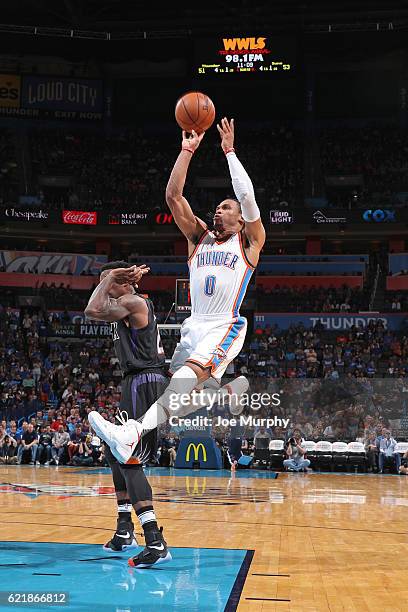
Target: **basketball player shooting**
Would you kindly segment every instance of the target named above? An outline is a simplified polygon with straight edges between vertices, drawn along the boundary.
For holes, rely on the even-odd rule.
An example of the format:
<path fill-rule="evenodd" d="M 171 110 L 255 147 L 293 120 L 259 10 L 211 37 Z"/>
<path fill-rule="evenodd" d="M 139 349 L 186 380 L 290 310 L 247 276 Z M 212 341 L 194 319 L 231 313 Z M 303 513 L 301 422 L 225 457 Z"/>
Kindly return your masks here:
<path fill-rule="evenodd" d="M 221 138 L 221 146 L 227 161 L 236 199 L 224 199 L 216 208 L 211 231 L 202 220 L 195 216 L 183 192 L 189 166 L 205 135 L 192 132 L 189 138 L 183 130 L 181 150 L 171 173 L 166 190 L 166 200 L 176 223 L 188 241 L 188 260 L 190 272 L 191 316 L 184 321 L 181 330 L 181 338 L 173 356 L 170 366 L 172 378 L 166 390 L 139 421 L 131 419 L 121 427 L 108 422 L 97 412 L 90 412 L 89 420 L 95 430 L 108 445 L 119 462 L 125 463 L 131 459 L 133 450 L 143 436 L 163 423 L 171 416 L 183 417 L 197 410 L 198 406 L 176 401 L 210 378 L 220 381 L 229 363 L 239 354 L 245 340 L 247 321 L 239 312 L 248 284 L 259 259 L 260 253 L 265 241 L 265 233 L 251 180 L 236 154 L 234 148 L 234 121 L 223 118 L 217 128 Z M 244 377 L 238 377 L 231 384 L 221 388 L 218 392 L 240 394 L 247 390 L 248 382 Z"/>
<path fill-rule="evenodd" d="M 117 417 L 120 422 L 141 417 L 156 399 L 163 394 L 168 382 L 163 370 L 164 358 L 152 302 L 136 293 L 137 283 L 150 270 L 144 266 L 136 267 L 121 260 L 102 265 L 99 284 L 94 291 L 85 310 L 88 318 L 111 322 L 113 344 L 123 376 L 120 407 Z M 157 523 L 153 505 L 152 489 L 143 470 L 143 465 L 157 449 L 157 430 L 153 430 L 140 441 L 127 465 L 119 463 L 108 447 L 106 451 L 106 458 L 111 469 L 118 506 L 117 529 L 110 541 L 104 547 L 104 551 L 117 553 L 137 546 L 134 534 L 134 525 L 131 518 L 131 511 L 133 507 L 144 531 L 146 546 L 142 552 L 129 560 L 131 567 L 146 568 L 172 559 Z"/>

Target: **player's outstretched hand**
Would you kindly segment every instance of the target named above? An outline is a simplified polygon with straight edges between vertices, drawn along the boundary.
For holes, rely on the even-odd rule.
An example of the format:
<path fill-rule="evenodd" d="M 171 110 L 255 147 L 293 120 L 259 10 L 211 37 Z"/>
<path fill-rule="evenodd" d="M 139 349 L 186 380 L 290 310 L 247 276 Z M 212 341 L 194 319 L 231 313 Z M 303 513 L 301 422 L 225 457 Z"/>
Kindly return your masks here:
<path fill-rule="evenodd" d="M 229 122 L 225 117 L 221 119 L 221 125 L 217 123 L 217 128 L 221 138 L 221 146 L 225 154 L 234 147 L 234 119 L 231 119 Z"/>
<path fill-rule="evenodd" d="M 189 136 L 184 129 L 182 132 L 182 149 L 189 149 L 195 151 L 199 146 L 204 136 L 205 132 L 198 134 L 193 130 Z"/>
<path fill-rule="evenodd" d="M 142 277 L 150 271 L 150 268 L 143 264 L 140 266 L 134 266 L 132 267 L 131 278 L 130 282 L 135 285 L 136 284 L 142 279 Z"/>
<path fill-rule="evenodd" d="M 140 267 L 135 265 L 129 268 L 118 268 L 114 269 L 109 273 L 114 281 L 119 284 L 130 284 L 134 285 L 138 283 L 144 275 L 148 273 L 151 270 L 146 265 L 142 264 Z"/>

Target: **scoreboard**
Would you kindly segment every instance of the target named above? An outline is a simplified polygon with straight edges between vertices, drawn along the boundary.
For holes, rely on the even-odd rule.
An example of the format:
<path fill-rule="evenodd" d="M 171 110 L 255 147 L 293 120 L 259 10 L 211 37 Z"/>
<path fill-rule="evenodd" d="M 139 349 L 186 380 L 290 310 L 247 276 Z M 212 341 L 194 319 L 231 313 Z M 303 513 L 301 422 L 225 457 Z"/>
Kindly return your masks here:
<path fill-rule="evenodd" d="M 295 45 L 293 39 L 281 36 L 267 35 L 253 36 L 249 35 L 240 37 L 222 36 L 211 39 L 205 39 L 197 42 L 195 58 L 195 76 L 213 76 L 219 78 L 228 74 L 233 75 L 251 73 L 269 77 L 279 74 L 293 74 L 295 59 Z"/>

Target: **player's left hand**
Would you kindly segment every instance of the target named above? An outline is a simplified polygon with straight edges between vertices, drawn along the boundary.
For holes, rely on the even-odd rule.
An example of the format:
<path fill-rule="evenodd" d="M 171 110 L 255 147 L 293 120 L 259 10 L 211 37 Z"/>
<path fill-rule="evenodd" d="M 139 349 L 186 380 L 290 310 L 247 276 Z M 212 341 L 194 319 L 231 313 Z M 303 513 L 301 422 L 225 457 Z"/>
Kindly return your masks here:
<path fill-rule="evenodd" d="M 217 123 L 217 128 L 221 138 L 221 146 L 224 152 L 225 153 L 234 147 L 234 118 L 229 121 L 224 117 L 221 121 L 221 126 Z"/>

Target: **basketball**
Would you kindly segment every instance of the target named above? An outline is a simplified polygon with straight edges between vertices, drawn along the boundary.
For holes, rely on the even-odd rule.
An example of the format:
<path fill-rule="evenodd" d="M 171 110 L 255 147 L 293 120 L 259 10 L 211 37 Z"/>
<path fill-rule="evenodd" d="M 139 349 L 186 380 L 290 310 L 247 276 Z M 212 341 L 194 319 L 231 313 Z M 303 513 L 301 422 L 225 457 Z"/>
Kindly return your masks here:
<path fill-rule="evenodd" d="M 175 118 L 180 127 L 187 132 L 195 131 L 199 133 L 206 131 L 210 128 L 214 121 L 215 117 L 215 108 L 213 102 L 206 94 L 199 92 L 188 92 L 181 97 L 177 102 L 175 109 Z"/>

